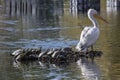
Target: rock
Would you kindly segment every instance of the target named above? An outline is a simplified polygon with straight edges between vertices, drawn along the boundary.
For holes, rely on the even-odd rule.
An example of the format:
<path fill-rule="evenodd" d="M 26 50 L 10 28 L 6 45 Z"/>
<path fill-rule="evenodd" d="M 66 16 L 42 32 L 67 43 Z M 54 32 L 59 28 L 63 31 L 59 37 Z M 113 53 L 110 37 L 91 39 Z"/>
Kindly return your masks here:
<path fill-rule="evenodd" d="M 34 60 L 38 60 L 45 63 L 45 62 L 54 64 L 59 63 L 64 63 L 62 62 L 68 63 L 75 62 L 81 58 L 82 57 L 87 57 L 92 59 L 93 61 L 94 59 L 94 57 L 100 57 L 103 53 L 100 51 L 90 51 L 86 54 L 80 52 L 76 52 L 71 49 L 73 48 L 66 47 L 65 48 L 61 48 L 57 49 L 56 48 L 48 49 L 44 51 L 43 52 L 41 48 L 39 49 L 30 48 L 26 49 L 19 49 L 13 52 L 12 55 L 13 55 L 15 60 L 19 61 Z"/>
<path fill-rule="evenodd" d="M 61 51 L 60 51 L 54 51 L 54 52 L 51 57 L 53 58 L 57 58 L 55 57 L 61 53 Z"/>
<path fill-rule="evenodd" d="M 54 49 L 49 50 L 47 53 L 47 55 L 51 55 L 56 51 L 58 50 L 56 49 L 52 48 Z"/>
<path fill-rule="evenodd" d="M 22 53 L 22 49 L 19 49 L 15 51 L 10 55 L 15 56 L 16 56 Z"/>
<path fill-rule="evenodd" d="M 47 53 L 51 50 L 47 49 L 45 52 L 41 52 L 38 57 L 40 59 L 41 59 L 43 55 L 47 55 Z"/>
<path fill-rule="evenodd" d="M 72 48 L 68 47 L 66 47 L 61 49 L 63 50 L 61 51 L 66 52 L 72 52 Z"/>
<path fill-rule="evenodd" d="M 26 60 L 37 60 L 38 58 L 39 53 L 40 55 L 41 49 L 42 48 L 38 49 L 28 48 L 26 49 L 19 49 L 13 52 L 12 54 L 14 57 L 14 59 L 19 61 Z"/>

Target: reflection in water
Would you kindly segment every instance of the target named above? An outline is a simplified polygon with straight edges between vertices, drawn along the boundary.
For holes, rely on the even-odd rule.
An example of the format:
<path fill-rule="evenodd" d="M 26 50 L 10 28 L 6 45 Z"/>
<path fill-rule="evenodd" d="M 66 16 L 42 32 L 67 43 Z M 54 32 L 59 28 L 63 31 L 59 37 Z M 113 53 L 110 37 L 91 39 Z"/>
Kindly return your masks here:
<path fill-rule="evenodd" d="M 55 22 L 58 22 L 59 18 L 59 16 L 63 14 L 63 0 L 58 1 L 48 0 L 29 0 L 31 1 L 25 0 L 8 0 L 10 1 L 5 0 L 6 13 L 13 17 L 13 16 L 17 16 L 17 17 L 21 16 L 24 24 L 22 25 L 26 24 L 25 27 L 28 23 L 29 25 L 27 26 L 31 26 L 31 24 L 37 24 L 37 26 L 42 26 L 40 25 L 46 26 L 51 24 L 51 26 L 52 26 L 56 24 L 60 24 Z M 47 22 L 49 23 L 46 23 Z"/>
<path fill-rule="evenodd" d="M 77 64 L 75 63 L 66 63 L 60 64 L 62 63 L 58 64 L 60 63 L 57 64 L 43 63 L 39 61 L 31 62 L 26 62 L 28 61 L 24 62 L 14 61 L 13 64 L 13 66 L 21 71 L 24 78 L 26 79 L 30 79 L 32 78 L 36 79 L 40 79 L 44 80 L 42 79 L 57 80 L 68 79 L 70 80 L 75 79 L 79 78 L 77 79 L 88 80 L 101 80 L 101 73 L 99 68 L 95 63 L 95 62 L 93 63 L 86 58 L 87 57 L 82 57 L 78 62 L 77 60 Z M 73 69 L 74 68 L 76 69 Z M 75 74 L 77 75 L 74 75 Z"/>
<path fill-rule="evenodd" d="M 32 79 L 37 79 L 46 80 L 44 79 L 51 80 L 58 80 L 67 79 L 71 79 L 69 76 L 69 72 L 64 72 L 65 68 L 66 65 L 67 65 L 69 64 L 65 64 L 61 65 L 61 67 L 59 66 L 58 68 L 58 65 L 46 63 L 44 63 L 36 61 L 37 62 L 27 62 L 23 63 L 19 62 L 13 62 L 13 66 L 22 71 L 22 74 L 25 80 L 27 79 L 31 80 Z"/>
<path fill-rule="evenodd" d="M 42 64 L 42 67 L 38 62 L 27 64 L 20 64 L 14 67 L 20 67 L 18 68 L 14 68 L 13 66 L 11 57 L 8 55 L 11 53 L 15 50 L 19 48 L 26 47 L 38 47 L 43 46 L 48 48 L 52 48 L 60 46 L 60 47 L 64 47 L 69 46 L 69 47 L 74 46 L 77 44 L 77 40 L 79 40 L 79 35 L 81 31 L 81 30 L 78 26 L 77 22 L 82 21 L 82 24 L 88 25 L 90 24 L 87 17 L 83 14 L 78 15 L 79 12 L 74 11 L 74 8 L 72 12 L 73 7 L 69 8 L 70 0 L 5 0 L 0 0 L 0 51 L 0 76 L 1 74 L 0 80 L 35 80 L 56 79 L 60 74 L 60 77 L 67 77 L 64 79 L 71 80 L 73 79 L 78 80 L 84 80 L 81 75 L 81 72 L 84 67 L 86 71 L 87 70 L 90 71 L 91 67 L 86 67 L 91 65 L 91 66 L 96 68 L 98 72 L 98 73 L 93 70 L 92 69 L 92 73 L 98 74 L 98 76 L 94 76 L 97 78 L 102 75 L 103 80 L 119 80 L 119 72 L 120 74 L 119 66 L 120 44 L 120 33 L 119 35 L 120 31 L 119 29 L 120 23 L 119 24 L 120 18 L 120 10 L 114 8 L 110 10 L 110 9 L 106 11 L 111 11 L 106 14 L 105 8 L 105 4 L 102 4 L 101 8 L 101 12 L 100 14 L 107 17 L 110 22 L 110 25 L 104 24 L 99 28 L 102 29 L 100 38 L 95 46 L 98 50 L 102 50 L 105 54 L 99 59 L 95 59 L 97 64 L 99 65 L 99 67 L 94 63 L 93 65 L 88 61 L 85 63 L 81 63 L 80 61 L 80 65 L 77 65 L 76 63 L 68 65 L 67 67 L 63 68 L 53 67 L 56 65 L 47 66 L 46 68 L 46 64 Z M 99 74 L 99 68 L 100 66 L 101 73 Z M 106 0 L 101 0 L 101 4 L 102 3 Z M 76 17 L 72 16 L 71 13 L 74 15 L 75 13 Z M 96 79 L 92 76 L 89 77 L 94 79 Z M 63 24 L 62 20 L 66 22 Z M 87 79 L 86 75 L 83 77 Z M 72 10 L 70 14 L 69 10 Z M 76 0 L 71 0 L 72 1 L 78 1 Z M 90 1 L 94 1 L 96 0 L 92 0 Z M 65 8 L 67 7 L 68 9 Z M 67 14 L 64 13 L 66 12 Z M 47 78 L 45 77 L 48 76 Z"/>
<path fill-rule="evenodd" d="M 59 30 L 43 31 L 45 30 L 41 31 L 40 31 L 37 28 L 36 30 L 35 32 L 34 28 L 36 28 L 40 27 L 41 28 L 51 27 L 50 28 L 57 26 L 58 28 L 60 24 L 59 23 L 59 16 L 63 14 L 63 0 L 58 1 L 48 0 L 29 0 L 31 1 L 27 0 L 5 0 L 6 13 L 11 17 L 13 18 L 16 17 L 21 17 L 21 21 L 22 27 L 20 27 L 20 33 L 23 39 L 24 38 L 30 38 L 28 39 L 32 38 L 29 36 L 34 36 L 34 40 L 35 38 L 40 39 L 42 39 L 50 37 L 50 38 L 53 37 L 59 37 Z M 34 29 L 28 32 L 28 30 L 31 28 L 33 28 Z M 49 35 L 49 33 L 51 34 L 53 35 Z"/>
<path fill-rule="evenodd" d="M 41 79 L 41 80 L 44 80 L 44 77 L 41 76 L 41 72 L 39 72 L 39 69 L 37 69 L 37 68 L 40 68 L 38 67 L 38 62 L 30 62 L 28 63 L 28 62 L 23 62 L 22 64 L 21 62 L 17 62 L 15 61 L 15 62 L 13 62 L 13 65 L 16 69 L 21 71 L 22 76 L 21 77 L 24 78 L 25 80 Z M 37 71 L 35 69 L 37 69 Z M 37 67 L 37 68 L 36 67 Z M 34 69 L 35 68 L 35 69 Z"/>
<path fill-rule="evenodd" d="M 120 7 L 120 0 L 106 0 L 106 3 L 107 7 Z"/>
<path fill-rule="evenodd" d="M 110 33 L 108 36 L 109 40 L 108 39 L 110 46 L 111 47 L 109 47 L 111 52 L 110 52 L 108 56 L 110 57 L 109 61 L 110 67 L 109 67 L 111 71 L 110 70 L 111 75 L 110 73 L 111 79 L 115 80 L 119 80 L 120 78 L 120 69 L 119 71 L 120 63 L 119 65 L 120 57 L 119 59 L 120 55 L 119 52 L 120 54 L 120 36 L 119 38 L 120 34 L 119 35 L 120 31 L 119 29 L 120 27 L 120 7 L 116 7 L 110 6 L 111 7 L 107 7 L 107 18 L 108 18 L 110 22 L 110 26 L 109 27 L 111 28 L 108 28 Z"/>
<path fill-rule="evenodd" d="M 89 8 L 93 8 L 98 11 L 100 11 L 100 0 L 70 0 L 71 13 L 74 15 L 76 15 L 81 12 L 82 13 L 87 12 Z M 93 4 L 94 4 L 94 5 L 93 6 Z"/>
<path fill-rule="evenodd" d="M 118 15 L 120 8 L 118 7 L 107 7 L 107 13 L 110 17 L 111 14 Z"/>
<path fill-rule="evenodd" d="M 53 26 L 53 27 L 57 25 L 58 27 L 59 25 L 59 15 L 60 17 L 63 13 L 63 0 L 58 1 L 50 0 L 29 0 L 31 1 L 25 0 L 8 0 L 10 1 L 5 0 L 6 13 L 13 18 L 16 17 L 23 17 L 21 18 L 22 20 L 23 28 L 26 29 L 26 28 L 37 27 Z"/>
<path fill-rule="evenodd" d="M 21 41 L 25 43 L 27 41 L 28 41 L 25 46 L 31 44 L 29 43 L 35 43 L 40 42 L 42 42 L 38 40 L 44 40 L 44 41 L 46 40 L 47 42 L 54 38 L 54 39 L 58 38 L 62 39 L 60 37 L 60 32 L 61 28 L 60 27 L 60 23 L 59 19 L 63 14 L 63 6 L 64 8 L 63 0 L 57 1 L 59 0 L 5 0 L 5 11 L 10 18 L 11 19 L 20 19 L 18 24 L 17 28 L 14 29 L 16 30 L 14 30 L 16 34 L 14 37 L 13 35 L 14 39 L 19 40 L 17 43 L 21 43 Z M 34 39 L 35 40 L 32 40 L 30 39 Z M 13 24 L 14 26 L 16 25 L 14 24 Z M 45 43 L 44 45 L 46 46 Z M 13 32 L 12 30 L 11 32 Z M 29 39 L 31 40 L 29 41 L 29 40 Z M 42 43 L 38 43 L 40 44 Z M 36 44 L 32 44 L 34 45 Z"/>
<path fill-rule="evenodd" d="M 95 63 L 94 61 L 94 63 L 90 62 L 87 58 L 84 57 L 82 58 L 78 61 L 77 62 L 78 66 L 81 70 L 81 72 L 83 76 L 85 79 L 86 80 L 101 80 L 101 73 L 99 68 Z"/>

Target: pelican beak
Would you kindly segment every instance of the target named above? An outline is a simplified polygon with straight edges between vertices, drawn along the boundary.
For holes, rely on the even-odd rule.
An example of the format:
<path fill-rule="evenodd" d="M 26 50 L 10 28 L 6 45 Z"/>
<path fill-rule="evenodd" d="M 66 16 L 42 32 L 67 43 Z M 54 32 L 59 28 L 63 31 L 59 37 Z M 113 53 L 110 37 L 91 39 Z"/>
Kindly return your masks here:
<path fill-rule="evenodd" d="M 105 22 L 106 23 L 108 23 L 108 21 L 104 19 L 104 18 L 97 14 L 94 14 L 93 16 Z"/>

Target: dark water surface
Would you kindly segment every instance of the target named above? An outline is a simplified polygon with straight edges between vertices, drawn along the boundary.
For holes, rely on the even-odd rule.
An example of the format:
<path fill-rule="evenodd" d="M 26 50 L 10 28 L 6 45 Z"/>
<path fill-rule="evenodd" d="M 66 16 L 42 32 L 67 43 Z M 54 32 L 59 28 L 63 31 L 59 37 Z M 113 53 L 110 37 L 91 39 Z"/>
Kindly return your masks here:
<path fill-rule="evenodd" d="M 52 48 L 69 47 L 67 46 L 74 48 L 78 42 L 79 40 L 79 36 L 82 29 L 81 24 L 83 27 L 87 25 L 91 25 L 91 23 L 87 17 L 85 12 L 84 15 L 81 11 L 78 15 L 76 12 L 71 12 L 70 4 L 69 0 L 15 0 L 0 0 L 0 80 L 119 80 L 120 78 L 120 62 L 119 64 L 120 58 L 120 29 L 119 31 L 120 25 L 120 9 L 114 8 L 106 8 L 105 5 L 104 0 L 101 1 L 102 5 L 100 8 L 100 15 L 101 15 L 106 18 L 109 22 L 109 24 L 99 21 L 100 25 L 101 34 L 99 39 L 94 47 L 95 47 L 95 49 L 103 52 L 103 54 L 101 58 L 97 58 L 95 59 L 95 63 L 92 63 L 84 58 L 82 63 L 80 60 L 76 63 L 72 63 L 66 66 L 60 65 L 59 66 L 54 64 L 45 64 L 38 61 L 29 63 L 21 63 L 19 62 L 15 63 L 10 55 L 14 50 L 21 48 L 37 48 L 42 46 L 44 50 L 45 49 Z"/>

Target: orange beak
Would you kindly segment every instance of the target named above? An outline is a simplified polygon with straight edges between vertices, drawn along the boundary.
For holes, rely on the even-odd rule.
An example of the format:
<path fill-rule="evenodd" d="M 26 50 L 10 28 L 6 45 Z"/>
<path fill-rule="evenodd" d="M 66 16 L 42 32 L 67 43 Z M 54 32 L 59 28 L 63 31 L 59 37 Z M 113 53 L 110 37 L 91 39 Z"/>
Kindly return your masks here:
<path fill-rule="evenodd" d="M 94 14 L 93 16 L 105 22 L 106 23 L 107 23 L 109 22 L 99 15 L 95 14 Z"/>

